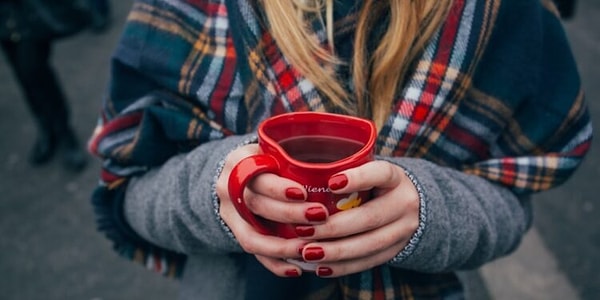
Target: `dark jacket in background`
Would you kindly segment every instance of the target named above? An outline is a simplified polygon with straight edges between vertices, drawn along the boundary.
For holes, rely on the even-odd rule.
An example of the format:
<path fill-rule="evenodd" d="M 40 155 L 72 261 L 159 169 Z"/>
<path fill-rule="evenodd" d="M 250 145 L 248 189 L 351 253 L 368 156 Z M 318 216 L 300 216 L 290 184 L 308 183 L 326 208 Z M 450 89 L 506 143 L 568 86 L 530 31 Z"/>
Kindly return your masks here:
<path fill-rule="evenodd" d="M 55 39 L 70 36 L 86 28 L 90 23 L 90 6 L 87 0 L 24 0 L 20 1 L 10 0 L 0 0 L 0 40 L 5 40 L 18 41 L 22 39 Z"/>

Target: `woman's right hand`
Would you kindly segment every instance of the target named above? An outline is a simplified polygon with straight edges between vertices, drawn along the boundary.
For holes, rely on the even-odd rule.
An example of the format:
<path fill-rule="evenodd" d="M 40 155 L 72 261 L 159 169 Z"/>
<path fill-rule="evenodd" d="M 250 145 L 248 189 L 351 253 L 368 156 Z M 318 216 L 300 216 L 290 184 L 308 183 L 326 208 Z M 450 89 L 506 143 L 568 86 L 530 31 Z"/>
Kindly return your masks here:
<path fill-rule="evenodd" d="M 232 169 L 239 161 L 248 156 L 258 154 L 260 150 L 257 144 L 251 144 L 240 147 L 233 151 L 226 157 L 224 167 L 217 181 L 217 194 L 220 200 L 220 216 L 231 230 L 245 252 L 255 255 L 265 267 L 278 276 L 287 277 L 299 276 L 303 271 L 297 266 L 289 263 L 283 259 L 294 258 L 301 259 L 300 250 L 310 241 L 298 239 L 288 239 L 262 234 L 257 231 L 240 216 L 230 199 L 228 191 L 228 180 Z M 266 219 L 283 223 L 306 224 L 323 224 L 328 216 L 326 208 L 322 204 L 305 202 L 306 192 L 302 185 L 291 180 L 272 174 L 262 174 L 250 181 L 244 193 L 246 205 L 251 212 Z M 314 215 L 322 216 L 323 212 L 326 215 L 324 219 L 315 220 Z"/>

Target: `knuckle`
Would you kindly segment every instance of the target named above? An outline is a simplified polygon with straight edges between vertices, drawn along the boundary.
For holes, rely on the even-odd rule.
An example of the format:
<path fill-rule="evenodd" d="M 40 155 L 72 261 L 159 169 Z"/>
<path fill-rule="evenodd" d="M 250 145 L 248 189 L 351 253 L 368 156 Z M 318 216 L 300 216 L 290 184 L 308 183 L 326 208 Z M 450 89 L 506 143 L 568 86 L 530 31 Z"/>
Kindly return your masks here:
<path fill-rule="evenodd" d="M 257 245 L 252 238 L 238 238 L 238 241 L 242 249 L 244 249 L 245 252 L 252 254 L 256 254 L 258 249 L 257 250 Z"/>
<path fill-rule="evenodd" d="M 217 181 L 216 186 L 216 192 L 219 199 L 224 199 L 225 196 L 228 196 L 228 192 L 226 184 L 225 184 L 221 178 L 220 177 Z"/>
<path fill-rule="evenodd" d="M 272 174 L 262 174 L 258 176 L 251 182 L 251 184 L 252 188 L 258 190 L 267 195 L 276 195 L 280 194 L 279 191 L 279 187 L 271 183 L 273 182 Z"/>
<path fill-rule="evenodd" d="M 281 245 L 274 248 L 273 247 L 272 253 L 273 257 L 283 258 L 285 257 L 289 257 L 289 252 L 286 246 L 285 245 Z"/>
<path fill-rule="evenodd" d="M 260 201 L 258 195 L 257 195 L 253 193 L 247 193 L 244 198 L 245 204 L 248 209 L 253 212 L 256 213 L 260 214 L 260 210 L 261 206 L 259 203 Z"/>
<path fill-rule="evenodd" d="M 241 159 L 240 155 L 235 150 L 226 155 L 223 166 L 224 170 L 231 170 Z"/>
<path fill-rule="evenodd" d="M 314 226 L 316 233 L 313 238 L 323 238 L 321 239 L 333 238 L 339 236 L 339 231 L 335 225 L 330 222 L 326 222 L 326 223 Z"/>
<path fill-rule="evenodd" d="M 400 176 L 399 172 L 398 171 L 398 167 L 395 165 L 391 163 L 385 163 L 385 167 L 383 168 L 385 173 L 386 177 L 391 179 L 389 180 L 392 182 L 399 182 Z"/>
<path fill-rule="evenodd" d="M 411 199 L 407 205 L 407 207 L 408 211 L 413 212 L 415 212 L 415 215 L 418 215 L 420 210 L 420 202 L 417 195 L 416 199 Z"/>
<path fill-rule="evenodd" d="M 372 210 L 368 213 L 364 214 L 363 219 L 364 217 L 365 227 L 367 229 L 375 229 L 380 227 L 384 225 L 385 224 L 385 220 L 383 216 L 379 214 L 376 210 Z"/>
<path fill-rule="evenodd" d="M 344 251 L 342 247 L 340 246 L 332 246 L 334 245 L 327 247 L 325 250 L 326 256 L 326 260 L 329 261 L 337 261 L 343 258 L 345 254 L 349 253 L 348 251 Z"/>
<path fill-rule="evenodd" d="M 258 251 L 258 243 L 256 242 L 256 238 L 254 237 L 252 233 L 244 232 L 240 234 L 237 232 L 234 234 L 238 242 L 244 251 L 251 254 L 256 254 Z"/>
<path fill-rule="evenodd" d="M 365 168 L 358 167 L 358 168 L 353 169 L 351 173 L 350 171 L 349 173 L 351 176 L 353 172 L 354 173 L 353 176 L 360 180 L 361 180 L 365 178 L 369 178 L 369 171 Z"/>
<path fill-rule="evenodd" d="M 393 244 L 395 238 L 389 235 L 380 235 L 373 239 L 374 246 L 370 248 L 370 253 L 368 254 L 373 254 L 379 252 L 380 252 L 389 247 L 389 245 Z"/>
<path fill-rule="evenodd" d="M 295 220 L 299 218 L 295 217 L 296 215 L 295 211 L 292 209 L 284 209 L 280 212 L 280 216 L 285 220 Z"/>

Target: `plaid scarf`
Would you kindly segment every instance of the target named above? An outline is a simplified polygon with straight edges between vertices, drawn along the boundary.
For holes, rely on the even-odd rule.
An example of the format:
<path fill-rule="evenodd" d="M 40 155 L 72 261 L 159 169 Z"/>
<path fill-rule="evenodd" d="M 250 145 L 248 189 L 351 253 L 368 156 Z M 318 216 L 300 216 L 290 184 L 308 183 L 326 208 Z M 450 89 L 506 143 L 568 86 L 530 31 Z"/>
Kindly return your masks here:
<path fill-rule="evenodd" d="M 110 93 L 89 146 L 90 151 L 103 159 L 101 181 L 92 198 L 99 227 L 114 243 L 115 249 L 121 254 L 167 276 L 177 276 L 185 264 L 185 255 L 159 248 L 138 237 L 126 224 L 120 208 L 128 178 L 162 164 L 173 155 L 190 151 L 199 144 L 253 131 L 261 121 L 270 116 L 290 111 L 324 111 L 328 105 L 313 85 L 289 64 L 264 26 L 260 11 L 247 0 L 139 0 L 134 5 L 115 56 Z M 417 157 L 479 176 L 510 189 L 517 194 L 527 194 L 549 189 L 565 181 L 577 167 L 590 146 L 591 128 L 577 73 L 569 74 L 566 81 L 554 83 L 552 72 L 546 72 L 545 65 L 561 64 L 550 54 L 536 62 L 528 60 L 529 42 L 562 34 L 559 22 L 545 22 L 549 13 L 536 2 L 521 4 L 516 1 L 486 0 L 455 0 L 449 16 L 427 46 L 405 84 L 399 87 L 392 112 L 379 133 L 376 152 L 380 155 Z M 420 274 L 383 265 L 333 282 L 335 288 L 313 289 L 310 299 L 328 298 L 335 294 L 346 299 L 434 299 L 460 293 L 460 284 L 453 274 Z M 349 15 L 336 24 L 336 30 L 342 32 L 353 31 L 354 17 Z M 325 30 L 316 26 L 316 37 L 326 46 Z M 569 49 L 551 49 L 560 58 L 569 57 Z M 141 37 L 144 41 L 143 49 L 138 42 Z M 533 16 L 525 20 L 517 15 Z M 526 101 L 531 98 L 544 99 L 540 101 Z"/>

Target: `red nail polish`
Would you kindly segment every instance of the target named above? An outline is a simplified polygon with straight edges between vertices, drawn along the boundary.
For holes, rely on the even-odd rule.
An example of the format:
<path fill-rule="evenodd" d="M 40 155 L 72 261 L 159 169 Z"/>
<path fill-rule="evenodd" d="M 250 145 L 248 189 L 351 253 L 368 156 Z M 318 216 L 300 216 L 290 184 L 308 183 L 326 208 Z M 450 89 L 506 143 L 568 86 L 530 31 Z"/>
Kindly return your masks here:
<path fill-rule="evenodd" d="M 327 276 L 331 276 L 333 274 L 333 270 L 331 268 L 327 267 L 319 267 L 316 272 L 317 276 L 325 277 Z"/>
<path fill-rule="evenodd" d="M 342 174 L 338 174 L 333 176 L 328 180 L 328 185 L 331 190 L 338 190 L 344 188 L 348 183 L 348 179 L 346 175 Z"/>
<path fill-rule="evenodd" d="M 293 187 L 286 189 L 285 194 L 288 199 L 295 200 L 304 200 L 304 195 L 301 189 Z"/>
<path fill-rule="evenodd" d="M 313 222 L 321 222 L 325 221 L 327 217 L 327 213 L 323 207 L 317 206 L 319 207 L 312 207 L 307 209 L 305 213 L 305 216 L 308 221 Z"/>
<path fill-rule="evenodd" d="M 309 237 L 314 235 L 315 231 L 314 227 L 310 226 L 296 226 L 295 229 L 295 233 L 300 237 Z"/>
<path fill-rule="evenodd" d="M 325 254 L 324 255 L 324 250 L 320 247 L 310 247 L 305 249 L 304 250 L 304 254 L 303 258 L 307 261 L 317 261 L 323 259 Z"/>
<path fill-rule="evenodd" d="M 299 270 L 294 269 L 290 269 L 285 271 L 285 276 L 290 277 L 299 277 L 300 275 L 301 274 L 297 271 Z"/>

